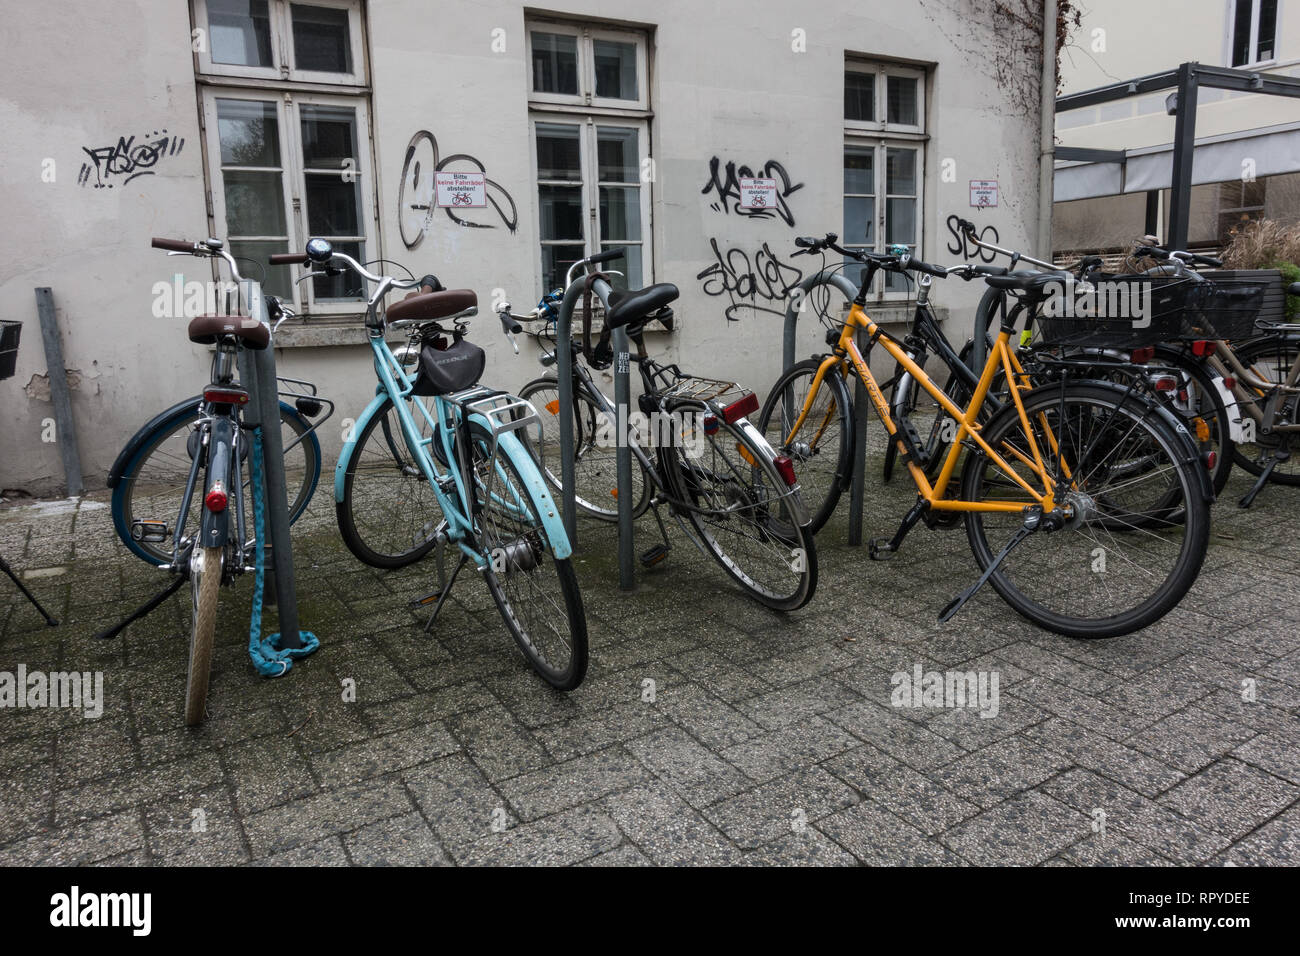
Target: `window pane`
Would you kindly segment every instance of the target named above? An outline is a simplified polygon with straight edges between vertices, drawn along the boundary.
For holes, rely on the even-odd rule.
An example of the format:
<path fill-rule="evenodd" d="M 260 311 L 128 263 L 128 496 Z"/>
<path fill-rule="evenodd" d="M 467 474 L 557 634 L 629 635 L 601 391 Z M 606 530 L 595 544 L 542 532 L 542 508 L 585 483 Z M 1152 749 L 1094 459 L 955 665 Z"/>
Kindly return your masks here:
<path fill-rule="evenodd" d="M 260 67 L 273 67 L 271 35 L 267 0 L 208 0 L 207 9 L 212 61 L 216 63 Z"/>
<path fill-rule="evenodd" d="M 596 88 L 596 96 L 600 97 L 633 100 L 638 98 L 636 56 L 637 48 L 635 43 L 596 39 L 593 44 Z"/>
<path fill-rule="evenodd" d="M 278 167 L 280 163 L 277 111 L 274 103 L 218 99 L 216 103 L 218 120 L 218 131 L 222 165 Z"/>
<path fill-rule="evenodd" d="M 624 252 L 624 258 L 608 264 L 608 268 L 625 274 L 611 277 L 611 286 L 616 289 L 640 289 L 643 285 L 642 247 L 638 245 L 620 246 L 616 244 L 602 244 L 601 251 L 613 248 L 622 248 Z"/>
<path fill-rule="evenodd" d="M 875 75 L 850 71 L 845 73 L 845 119 L 855 121 L 865 121 L 870 122 L 875 120 L 874 83 Z"/>
<path fill-rule="evenodd" d="M 870 195 L 875 193 L 874 162 L 874 149 L 854 147 L 845 149 L 844 170 L 844 193 L 849 194 L 865 194 Z"/>
<path fill-rule="evenodd" d="M 344 9 L 291 4 L 295 67 L 300 70 L 352 74 L 350 29 L 348 11 Z"/>
<path fill-rule="evenodd" d="M 544 245 L 541 250 L 542 260 L 543 290 L 547 292 L 562 286 L 565 275 L 570 266 L 586 256 L 585 248 L 581 245 Z"/>
<path fill-rule="evenodd" d="M 887 121 L 892 124 L 896 124 L 914 126 L 918 125 L 918 82 L 915 78 L 890 76 L 887 79 Z"/>
<path fill-rule="evenodd" d="M 1248 62 L 1250 49 L 1250 35 L 1252 12 L 1252 0 L 1236 0 L 1233 27 L 1232 56 L 1232 66 L 1239 66 Z"/>
<path fill-rule="evenodd" d="M 1260 7 L 1256 61 L 1260 62 L 1273 59 L 1275 55 L 1274 49 L 1275 45 L 1277 14 L 1277 0 L 1261 0 Z"/>
<path fill-rule="evenodd" d="M 609 127 L 597 127 L 598 179 L 603 182 L 619 182 L 632 183 L 639 182 L 638 169 L 638 130 L 629 128 Z"/>
<path fill-rule="evenodd" d="M 540 221 L 540 238 L 544 240 L 560 239 L 581 241 L 584 236 L 581 186 L 555 186 L 541 185 L 539 189 Z"/>
<path fill-rule="evenodd" d="M 305 175 L 308 231 L 313 236 L 327 237 L 336 236 L 355 236 L 361 234 L 359 207 L 360 203 L 359 185 L 358 181 L 345 182 L 341 174 L 329 173 L 309 173 Z"/>
<path fill-rule="evenodd" d="M 875 217 L 875 198 L 859 198 L 847 197 L 844 201 L 843 243 L 847 245 L 875 245 L 874 225 Z"/>
<path fill-rule="evenodd" d="M 916 199 L 896 199 L 886 199 L 886 244 L 900 243 L 911 244 L 916 242 L 915 223 Z"/>
<path fill-rule="evenodd" d="M 574 181 L 581 180 L 579 134 L 579 126 L 543 124 L 537 126 L 537 154 L 538 176 L 539 180 L 563 180 Z"/>
<path fill-rule="evenodd" d="M 228 243 L 229 250 L 236 259 L 243 258 L 255 262 L 258 267 L 250 267 L 247 262 L 240 262 L 240 272 L 255 279 L 264 276 L 263 285 L 264 293 L 275 295 L 292 303 L 293 293 L 293 266 L 270 266 L 267 261 L 270 255 L 289 251 L 287 241 L 283 240 L 257 241 L 233 240 Z"/>
<path fill-rule="evenodd" d="M 641 240 L 640 204 L 640 190 L 636 187 L 602 187 L 600 189 L 600 239 L 605 240 Z"/>
<path fill-rule="evenodd" d="M 916 195 L 916 149 L 890 148 L 886 150 L 886 193 L 893 195 Z"/>
<path fill-rule="evenodd" d="M 227 235 L 232 236 L 287 236 L 281 173 L 275 172 L 223 170 Z"/>
<path fill-rule="evenodd" d="M 576 36 L 533 32 L 531 33 L 532 47 L 533 89 L 537 92 L 578 95 L 577 67 L 577 51 Z"/>
<path fill-rule="evenodd" d="M 359 170 L 356 134 L 356 110 L 351 108 L 303 104 L 300 108 L 304 164 L 306 168 L 346 169 Z"/>
<path fill-rule="evenodd" d="M 366 283 L 350 268 L 344 268 L 340 275 L 330 276 L 319 272 L 312 280 L 314 298 L 318 301 L 337 300 L 356 300 L 365 298 L 364 288 Z M 364 242 L 333 242 L 334 250 L 351 256 L 365 264 Z"/>

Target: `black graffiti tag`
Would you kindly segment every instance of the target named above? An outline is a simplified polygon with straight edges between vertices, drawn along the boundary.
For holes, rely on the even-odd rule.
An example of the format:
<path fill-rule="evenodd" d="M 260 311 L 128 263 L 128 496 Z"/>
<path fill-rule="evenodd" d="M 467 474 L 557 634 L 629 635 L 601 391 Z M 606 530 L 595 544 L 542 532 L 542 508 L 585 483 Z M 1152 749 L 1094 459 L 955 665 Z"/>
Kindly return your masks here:
<path fill-rule="evenodd" d="M 733 162 L 728 162 L 724 169 L 718 156 L 714 156 L 709 163 L 709 180 L 701 190 L 702 195 L 716 194 L 716 200 L 711 203 L 711 208 L 726 213 L 734 212 L 739 215 L 754 218 L 771 218 L 778 214 L 790 227 L 796 223 L 786 199 L 803 187 L 804 183 L 792 184 L 789 174 L 777 160 L 769 160 L 757 174 L 748 166 L 738 166 Z M 741 195 L 739 181 L 743 178 L 765 178 L 778 181 L 776 207 L 745 208 L 740 205 Z"/>
<path fill-rule="evenodd" d="M 729 321 L 739 321 L 739 314 L 745 310 L 784 315 L 784 307 L 772 307 L 778 303 L 782 303 L 803 277 L 801 270 L 779 259 L 765 242 L 752 257 L 740 248 L 731 248 L 724 253 L 714 238 L 710 243 L 715 262 L 697 274 L 704 293 L 712 297 L 727 296 L 730 302 L 724 314 Z"/>
<path fill-rule="evenodd" d="M 412 138 L 406 150 L 398 202 L 399 232 L 407 250 L 416 248 L 424 238 L 438 208 L 434 202 L 435 174 L 455 164 L 463 164 L 473 167 L 476 172 L 485 173 L 485 166 L 476 157 L 466 154 L 454 154 L 440 158 L 438 143 L 431 132 L 421 129 Z M 485 177 L 487 200 L 509 232 L 514 233 L 518 225 L 517 208 L 511 195 L 498 183 Z M 495 223 L 470 220 L 461 214 L 467 210 L 455 211 L 448 206 L 442 209 L 453 223 L 470 228 L 495 228 Z"/>
<path fill-rule="evenodd" d="M 116 178 L 124 185 L 141 176 L 153 175 L 155 166 L 164 158 L 177 155 L 183 148 L 185 139 L 172 137 L 164 130 L 152 132 L 144 141 L 137 143 L 135 136 L 120 137 L 115 145 L 94 148 L 82 147 L 90 161 L 82 164 L 78 177 L 78 184 L 82 186 L 92 185 L 96 188 L 112 188 L 114 183 L 109 180 Z"/>
<path fill-rule="evenodd" d="M 993 263 L 998 255 L 988 250 L 983 250 L 971 243 L 967 234 L 962 231 L 959 225 L 961 218 L 954 214 L 947 217 L 946 224 L 951 236 L 947 246 L 947 251 L 966 260 L 977 259 L 985 263 Z M 979 230 L 976 239 L 997 245 L 1000 239 L 997 229 L 990 224 L 984 226 Z"/>

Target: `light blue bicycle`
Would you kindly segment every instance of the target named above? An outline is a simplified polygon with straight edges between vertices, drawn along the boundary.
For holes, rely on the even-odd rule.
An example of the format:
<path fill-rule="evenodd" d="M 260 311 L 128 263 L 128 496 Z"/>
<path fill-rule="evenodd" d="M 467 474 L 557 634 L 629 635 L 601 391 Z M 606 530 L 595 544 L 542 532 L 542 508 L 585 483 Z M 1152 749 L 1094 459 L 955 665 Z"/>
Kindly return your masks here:
<path fill-rule="evenodd" d="M 445 290 L 434 276 L 408 280 L 371 273 L 352 257 L 334 251 L 326 240 L 312 238 L 305 254 L 273 255 L 272 264 L 305 263 L 334 274 L 345 266 L 376 287 L 367 302 L 366 326 L 379 382 L 375 397 L 349 430 L 335 473 L 335 499 L 340 530 L 351 552 L 370 565 L 389 569 L 407 565 L 436 550 L 439 588 L 416 603 L 435 604 L 429 625 L 435 620 L 463 567 L 470 562 L 480 571 L 509 631 L 535 669 L 550 685 L 567 691 L 581 684 L 588 662 L 585 616 L 560 510 L 520 431 L 541 426 L 536 412 L 526 400 L 479 384 L 485 353 L 465 339 L 469 318 L 477 313 L 477 298 L 472 290 Z M 395 353 L 384 339 L 386 328 L 409 328 L 407 345 Z M 381 314 L 377 306 L 392 289 L 414 290 Z M 449 545 L 460 557 L 449 578 L 444 571 L 443 553 Z M 512 320 L 502 319 L 508 337 L 520 329 Z"/>

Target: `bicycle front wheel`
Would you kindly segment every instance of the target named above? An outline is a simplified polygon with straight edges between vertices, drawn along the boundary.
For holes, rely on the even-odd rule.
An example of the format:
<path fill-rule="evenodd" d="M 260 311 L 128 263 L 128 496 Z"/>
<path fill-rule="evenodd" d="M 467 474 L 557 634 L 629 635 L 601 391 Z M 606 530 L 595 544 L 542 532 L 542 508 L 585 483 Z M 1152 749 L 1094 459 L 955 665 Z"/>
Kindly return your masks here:
<path fill-rule="evenodd" d="M 601 413 L 594 400 L 575 384 L 574 397 L 574 450 L 575 504 L 582 513 L 606 522 L 618 519 L 616 448 L 613 443 L 602 443 L 602 435 L 615 435 L 613 428 L 600 429 Z M 562 460 L 560 442 L 560 405 L 557 381 L 547 378 L 530 381 L 518 394 L 534 406 L 542 423 L 540 434 L 535 430 L 528 430 L 529 447 L 543 469 L 552 488 L 561 492 Z M 650 486 L 640 462 L 633 456 L 632 467 L 634 517 L 640 516 L 648 507 Z"/>
<path fill-rule="evenodd" d="M 527 452 L 509 434 L 496 444 L 491 433 L 478 422 L 470 421 L 476 516 L 481 530 L 480 543 L 488 563 L 483 573 L 490 593 L 510 633 L 535 671 L 552 686 L 565 691 L 578 687 L 585 675 L 588 663 L 587 625 L 577 581 L 570 559 L 555 558 L 553 545 L 525 477 L 541 477 Z M 517 449 L 518 459 L 506 448 Z"/>
<path fill-rule="evenodd" d="M 433 548 L 443 515 L 436 495 L 406 442 L 397 410 L 388 397 L 364 426 L 345 468 L 342 500 L 336 503 L 336 514 L 341 535 L 348 549 L 362 562 L 383 569 L 397 569 L 418 561 Z M 419 424 L 427 426 L 418 410 L 412 418 Z M 440 440 L 435 434 L 433 445 Z"/>
<path fill-rule="evenodd" d="M 1292 337 L 1271 336 L 1252 340 L 1235 348 L 1237 356 L 1244 367 L 1265 382 L 1280 384 L 1285 382 L 1300 350 L 1300 339 Z M 1234 461 L 1256 477 L 1261 474 L 1280 446 L 1283 436 L 1280 432 L 1264 436 L 1258 423 L 1239 405 L 1245 427 L 1249 429 L 1251 439 L 1234 446 Z M 1277 462 L 1269 478 L 1270 482 L 1292 486 L 1300 485 L 1300 455 L 1292 451 L 1288 457 Z M 1255 391 L 1256 403 L 1263 410 L 1265 398 Z M 1246 384 L 1238 382 L 1238 389 L 1247 390 Z"/>
<path fill-rule="evenodd" d="M 679 499 L 690 502 L 691 508 L 681 508 L 708 552 L 749 595 L 772 609 L 787 611 L 803 607 L 814 595 L 817 579 L 817 559 L 813 533 L 806 523 L 798 490 L 789 487 L 775 467 L 773 450 L 765 441 L 757 440 L 740 425 L 715 419 L 717 427 L 708 424 L 688 434 L 693 440 L 680 449 L 672 447 L 661 449 L 661 458 Z M 692 410 L 691 405 L 677 405 L 669 410 L 675 414 Z M 707 412 L 701 405 L 694 411 L 702 420 Z"/>
<path fill-rule="evenodd" d="M 1126 634 L 1155 622 L 1180 601 L 1197 577 L 1209 540 L 1209 509 L 1196 468 L 1203 468 L 1189 442 L 1166 423 L 1151 403 L 1107 386 L 1062 382 L 1022 394 L 1033 440 L 1056 487 L 1057 504 L 1068 505 L 1071 513 L 1060 530 L 1041 530 L 1029 535 L 1004 558 L 989 582 L 1017 612 L 1048 630 L 1078 638 L 1102 638 Z M 975 505 L 1012 502 L 1028 506 L 1033 501 L 1015 477 L 1040 490 L 1043 480 L 1028 467 L 1035 454 L 1014 405 L 1005 405 L 980 434 L 1011 468 L 1004 472 L 983 452 L 971 451 L 962 474 L 962 499 Z M 984 571 L 1024 523 L 1023 512 L 974 511 L 966 515 L 966 534 L 980 570 Z"/>
<path fill-rule="evenodd" d="M 853 422 L 848 390 L 841 373 L 842 365 L 829 370 L 818 387 L 807 415 L 799 423 L 799 418 L 813 386 L 821 360 L 811 359 L 793 365 L 778 380 L 769 393 L 757 420 L 757 428 L 776 451 L 791 458 L 798 475 L 801 495 L 810 515 L 809 532 L 814 535 L 824 526 L 834 511 L 852 466 Z"/>

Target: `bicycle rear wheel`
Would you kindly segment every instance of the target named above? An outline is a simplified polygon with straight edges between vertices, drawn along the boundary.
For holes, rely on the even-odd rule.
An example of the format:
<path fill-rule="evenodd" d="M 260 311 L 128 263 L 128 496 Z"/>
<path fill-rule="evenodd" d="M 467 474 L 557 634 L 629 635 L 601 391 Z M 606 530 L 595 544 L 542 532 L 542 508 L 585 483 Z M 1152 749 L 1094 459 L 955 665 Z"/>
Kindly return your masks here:
<path fill-rule="evenodd" d="M 187 674 L 185 720 L 186 726 L 196 726 L 204 720 L 210 679 L 211 663 L 219 594 L 223 570 L 223 547 L 201 548 L 191 560 L 190 570 L 192 605 L 192 627 Z"/>
<path fill-rule="evenodd" d="M 777 381 L 770 391 L 757 419 L 757 427 L 772 447 L 792 460 L 799 480 L 801 496 L 809 511 L 808 531 L 814 535 L 823 527 L 833 513 L 852 466 L 853 421 L 848 389 L 837 365 L 823 379 L 809 411 L 798 429 L 794 428 L 812 387 L 821 359 L 810 359 L 793 365 Z"/>
<path fill-rule="evenodd" d="M 1243 366 L 1265 382 L 1281 384 L 1285 381 L 1300 349 L 1300 339 L 1293 337 L 1271 336 L 1252 340 L 1234 349 Z M 1281 436 L 1277 434 L 1265 436 L 1261 434 L 1258 424 L 1243 411 L 1243 425 L 1249 424 L 1254 430 L 1254 440 L 1236 445 L 1233 460 L 1254 476 L 1260 475 L 1280 443 Z M 1300 456 L 1293 448 L 1289 457 L 1284 461 L 1278 461 L 1268 481 L 1289 486 L 1300 485 Z M 1258 398 L 1258 404 L 1263 408 L 1263 396 Z M 1246 388 L 1243 382 L 1237 388 Z"/>
<path fill-rule="evenodd" d="M 1209 539 L 1209 509 L 1196 468 L 1203 468 L 1190 442 L 1171 428 L 1150 402 L 1105 385 L 1061 382 L 1021 395 L 1046 468 L 1075 514 L 1060 530 L 1034 532 L 1007 555 L 989 581 L 1012 608 L 1042 627 L 1075 638 L 1100 638 L 1122 635 L 1152 624 L 1176 605 L 1197 578 Z M 974 503 L 1005 502 L 1031 504 L 1031 497 L 981 451 L 970 452 L 962 476 L 962 500 Z M 1025 463 L 1033 454 L 1015 407 L 1007 404 L 987 425 L 981 435 L 1019 477 L 1038 489 L 1042 484 Z M 966 514 L 967 538 L 982 572 L 1025 522 L 1022 513 L 973 512 Z"/>
<path fill-rule="evenodd" d="M 365 424 L 345 468 L 342 500 L 336 503 L 337 522 L 345 544 L 358 559 L 374 567 L 394 569 L 410 565 L 425 556 L 436 544 L 436 531 L 443 517 L 438 499 L 407 444 L 392 399 L 388 397 Z M 413 409 L 413 421 L 428 430 L 422 414 Z"/>
<path fill-rule="evenodd" d="M 798 490 L 788 487 L 774 465 L 772 448 L 739 425 L 715 419 L 717 427 L 711 435 L 707 425 L 694 434 L 704 439 L 693 447 L 660 449 L 661 460 L 676 497 L 691 502 L 692 508 L 682 509 L 708 552 L 743 589 L 761 603 L 776 610 L 789 611 L 805 606 L 816 591 L 817 561 L 813 531 L 808 527 Z M 701 416 L 708 414 L 705 406 L 682 403 L 668 409 L 674 416 L 689 411 Z"/>
<path fill-rule="evenodd" d="M 481 531 L 480 544 L 489 562 L 483 573 L 490 593 L 513 639 L 536 672 L 552 686 L 565 691 L 578 687 L 585 675 L 588 663 L 587 630 L 583 605 L 570 558 L 558 559 L 524 475 L 531 472 L 541 478 L 527 452 L 507 434 L 493 450 L 493 435 L 478 422 L 471 421 L 470 428 L 477 523 Z M 519 461 L 509 452 L 507 446 L 518 450 Z"/>

